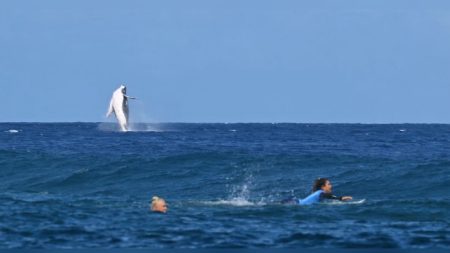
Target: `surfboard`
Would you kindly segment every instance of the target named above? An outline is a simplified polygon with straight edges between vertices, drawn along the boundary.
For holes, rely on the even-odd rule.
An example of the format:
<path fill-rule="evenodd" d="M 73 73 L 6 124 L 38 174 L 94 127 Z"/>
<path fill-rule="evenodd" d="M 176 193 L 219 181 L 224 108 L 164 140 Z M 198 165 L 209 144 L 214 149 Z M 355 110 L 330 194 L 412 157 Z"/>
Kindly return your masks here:
<path fill-rule="evenodd" d="M 333 201 L 328 201 L 322 202 L 322 204 L 335 205 L 341 205 L 358 204 L 362 204 L 367 200 L 363 199 L 358 199 L 360 200 L 343 201 L 337 201 L 339 200 Z"/>

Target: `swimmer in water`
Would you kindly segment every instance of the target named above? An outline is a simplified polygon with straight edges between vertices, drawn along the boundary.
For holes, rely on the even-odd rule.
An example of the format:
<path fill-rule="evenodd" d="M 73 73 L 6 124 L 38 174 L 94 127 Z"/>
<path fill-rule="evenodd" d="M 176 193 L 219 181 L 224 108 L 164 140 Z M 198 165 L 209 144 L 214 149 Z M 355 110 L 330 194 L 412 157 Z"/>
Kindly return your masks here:
<path fill-rule="evenodd" d="M 164 199 L 156 196 L 155 195 L 152 199 L 151 206 L 150 205 L 151 211 L 155 212 L 166 213 L 167 211 L 167 207 L 166 203 Z"/>
<path fill-rule="evenodd" d="M 314 181 L 312 192 L 310 195 L 303 199 L 287 199 L 282 201 L 283 204 L 292 203 L 298 204 L 301 205 L 309 205 L 320 202 L 327 199 L 345 201 L 353 200 L 351 196 L 343 196 L 339 197 L 332 194 L 332 185 L 330 181 L 326 178 L 318 178 L 318 179 Z"/>

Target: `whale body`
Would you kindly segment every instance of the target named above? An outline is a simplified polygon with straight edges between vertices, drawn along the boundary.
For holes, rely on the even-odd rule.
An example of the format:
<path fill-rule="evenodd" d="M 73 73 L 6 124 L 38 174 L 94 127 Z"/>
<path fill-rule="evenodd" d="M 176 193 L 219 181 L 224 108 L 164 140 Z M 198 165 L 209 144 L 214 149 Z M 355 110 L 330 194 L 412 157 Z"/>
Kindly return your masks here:
<path fill-rule="evenodd" d="M 108 111 L 106 115 L 108 117 L 114 112 L 115 115 L 118 121 L 120 127 L 122 131 L 128 131 L 128 121 L 129 115 L 128 98 L 132 99 L 136 99 L 134 97 L 130 97 L 126 95 L 126 87 L 122 84 L 118 89 L 114 91 L 111 99 Z"/>

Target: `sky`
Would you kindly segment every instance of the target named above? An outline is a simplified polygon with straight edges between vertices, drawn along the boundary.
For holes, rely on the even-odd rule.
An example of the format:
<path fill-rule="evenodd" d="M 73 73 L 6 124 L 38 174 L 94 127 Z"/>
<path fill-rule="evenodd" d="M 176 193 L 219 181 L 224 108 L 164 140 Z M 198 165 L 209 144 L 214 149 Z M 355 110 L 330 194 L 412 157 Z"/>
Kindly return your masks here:
<path fill-rule="evenodd" d="M 129 95 L 139 98 L 130 102 L 130 116 L 133 121 L 146 122 L 286 122 L 311 123 L 450 123 L 450 1 L 378 0 L 321 0 L 313 1 L 291 0 L 274 1 L 258 0 L 185 0 L 75 1 L 45 0 L 39 1 L 5 0 L 0 3 L 0 104 L 0 122 L 96 122 L 109 121 L 105 118 L 112 92 L 122 84 L 126 84 Z"/>

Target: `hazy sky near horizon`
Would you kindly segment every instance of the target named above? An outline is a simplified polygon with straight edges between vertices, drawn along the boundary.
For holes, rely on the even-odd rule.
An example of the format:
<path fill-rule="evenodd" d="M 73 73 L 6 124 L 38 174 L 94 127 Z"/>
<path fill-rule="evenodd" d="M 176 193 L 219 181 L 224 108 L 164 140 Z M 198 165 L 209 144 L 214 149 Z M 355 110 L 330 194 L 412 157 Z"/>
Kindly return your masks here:
<path fill-rule="evenodd" d="M 138 97 L 138 101 L 131 101 L 131 117 L 134 121 L 157 122 L 256 122 L 355 123 L 450 123 L 450 1 L 377 0 L 279 1 L 252 0 L 158 1 L 137 0 L 125 1 L 22 1 L 2 1 L 0 8 L 0 99 L 3 109 L 0 115 L 0 122 L 21 121 L 31 122 L 104 121 L 111 94 L 122 82 L 127 85 L 129 95 Z"/>

